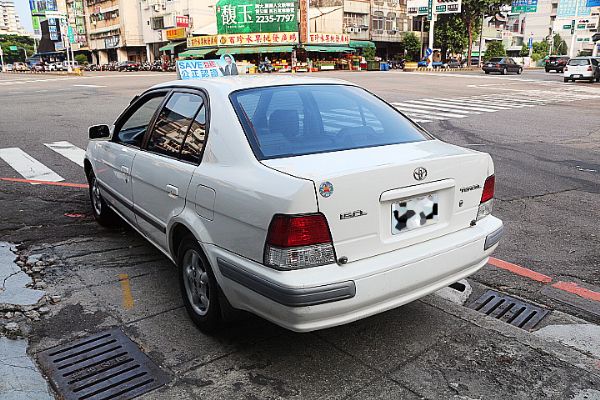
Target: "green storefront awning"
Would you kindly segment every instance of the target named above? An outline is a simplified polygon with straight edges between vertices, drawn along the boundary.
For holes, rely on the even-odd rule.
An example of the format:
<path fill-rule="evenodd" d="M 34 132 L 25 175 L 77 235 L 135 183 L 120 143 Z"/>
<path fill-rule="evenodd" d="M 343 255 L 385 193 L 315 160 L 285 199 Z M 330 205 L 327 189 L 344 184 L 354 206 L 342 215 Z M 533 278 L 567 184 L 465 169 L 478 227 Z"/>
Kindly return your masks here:
<path fill-rule="evenodd" d="M 159 48 L 159 51 L 174 51 L 175 47 L 179 46 L 186 43 L 187 42 L 183 41 L 181 42 L 173 42 L 169 43 L 166 45 Z"/>
<path fill-rule="evenodd" d="M 364 41 L 354 40 L 350 40 L 349 45 L 350 47 L 355 48 L 374 48 L 376 47 L 374 43 L 370 41 Z"/>
<path fill-rule="evenodd" d="M 269 53 L 288 53 L 293 51 L 293 46 L 263 46 L 259 47 L 222 47 L 217 51 L 217 55 L 230 54 L 236 55 L 237 54 L 246 54 Z"/>
<path fill-rule="evenodd" d="M 335 46 L 324 46 L 308 45 L 304 46 L 304 47 L 307 52 L 329 52 L 333 53 L 352 52 L 356 50 L 354 49 L 349 47 Z"/>
<path fill-rule="evenodd" d="M 209 48 L 205 49 L 190 49 L 183 52 L 179 54 L 179 57 L 185 58 L 186 57 L 203 57 L 208 54 L 216 51 L 218 49 L 214 48 Z"/>

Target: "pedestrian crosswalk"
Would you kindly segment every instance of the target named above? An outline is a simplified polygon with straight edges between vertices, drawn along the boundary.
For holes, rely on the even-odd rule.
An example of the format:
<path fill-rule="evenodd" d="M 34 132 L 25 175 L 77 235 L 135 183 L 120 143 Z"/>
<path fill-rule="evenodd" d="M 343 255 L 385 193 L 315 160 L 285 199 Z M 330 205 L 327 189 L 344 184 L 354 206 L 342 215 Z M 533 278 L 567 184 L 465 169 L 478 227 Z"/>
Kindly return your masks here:
<path fill-rule="evenodd" d="M 514 90 L 498 93 L 480 95 L 451 97 L 449 98 L 437 97 L 409 100 L 404 100 L 390 103 L 416 122 L 423 123 L 453 119 L 459 119 L 507 110 L 522 109 L 553 104 L 583 100 L 600 99 L 600 91 L 566 89 L 559 92 L 551 90 L 530 90 L 526 91 Z"/>
<path fill-rule="evenodd" d="M 16 172 L 28 181 L 32 181 L 31 184 L 37 184 L 41 181 L 48 182 L 61 182 L 65 180 L 62 176 L 20 148 L 16 147 L 0 148 L 0 159 L 2 160 Z M 86 151 L 66 141 L 57 141 L 59 142 L 43 143 L 46 148 L 64 157 L 81 168 L 83 165 L 85 152 Z"/>

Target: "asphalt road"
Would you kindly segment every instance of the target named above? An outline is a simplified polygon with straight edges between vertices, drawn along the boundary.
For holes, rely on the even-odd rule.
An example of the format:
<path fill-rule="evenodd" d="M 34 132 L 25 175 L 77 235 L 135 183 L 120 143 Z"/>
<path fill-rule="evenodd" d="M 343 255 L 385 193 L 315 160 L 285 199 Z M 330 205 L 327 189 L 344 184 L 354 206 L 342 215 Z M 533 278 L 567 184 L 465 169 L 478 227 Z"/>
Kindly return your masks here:
<path fill-rule="evenodd" d="M 86 189 L 40 185 L 0 180 L 0 240 L 20 245 L 21 254 L 43 253 L 57 260 L 46 270 L 47 291 L 64 296 L 44 321 L 31 323 L 31 353 L 106 327 L 120 326 L 174 377 L 169 386 L 148 396 L 179 398 L 439 398 L 462 396 L 481 398 L 571 398 L 584 390 L 600 388 L 600 356 L 537 342 L 531 334 L 434 296 L 366 320 L 313 334 L 299 335 L 283 331 L 253 316 L 218 337 L 204 336 L 192 326 L 182 309 L 174 270 L 165 258 L 130 229 L 104 230 L 92 220 Z M 488 265 L 469 280 L 474 291 L 469 302 L 490 288 L 531 301 L 552 312 L 536 329 L 555 324 L 600 323 L 600 268 L 600 84 L 562 83 L 562 75 L 535 70 L 520 75 L 486 76 L 479 72 L 428 73 L 376 72 L 318 74 L 355 81 L 403 110 L 441 140 L 491 153 L 496 167 L 496 200 L 494 214 L 505 222 L 506 234 L 494 257 L 509 264 Z M 172 73 L 104 73 L 75 77 L 0 74 L 0 149 L 18 147 L 71 183 L 86 183 L 81 167 L 44 145 L 63 140 L 85 150 L 88 125 L 112 122 L 136 94 L 155 84 L 176 78 Z M 118 274 L 129 275 L 135 307 L 125 309 Z M 0 178 L 22 178 L 14 169 L 0 159 Z M 560 281 L 578 290 L 561 290 Z"/>

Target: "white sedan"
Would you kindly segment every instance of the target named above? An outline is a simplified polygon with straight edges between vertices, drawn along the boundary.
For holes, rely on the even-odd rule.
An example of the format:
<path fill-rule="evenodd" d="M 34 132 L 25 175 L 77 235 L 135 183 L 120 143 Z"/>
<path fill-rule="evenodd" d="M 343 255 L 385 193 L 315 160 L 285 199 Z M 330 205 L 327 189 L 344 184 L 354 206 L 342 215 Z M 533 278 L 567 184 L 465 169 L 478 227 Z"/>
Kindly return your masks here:
<path fill-rule="evenodd" d="M 201 329 L 214 330 L 233 308 L 249 311 L 288 329 L 305 332 L 347 323 L 406 304 L 475 273 L 484 266 L 502 236 L 503 222 L 491 215 L 494 192 L 494 168 L 490 155 L 439 141 L 390 105 L 357 85 L 339 80 L 292 77 L 239 77 L 170 82 L 154 86 L 136 98 L 112 126 L 91 126 L 85 164 L 94 216 L 103 225 L 125 220 L 178 266 L 183 301 L 192 319 Z"/>

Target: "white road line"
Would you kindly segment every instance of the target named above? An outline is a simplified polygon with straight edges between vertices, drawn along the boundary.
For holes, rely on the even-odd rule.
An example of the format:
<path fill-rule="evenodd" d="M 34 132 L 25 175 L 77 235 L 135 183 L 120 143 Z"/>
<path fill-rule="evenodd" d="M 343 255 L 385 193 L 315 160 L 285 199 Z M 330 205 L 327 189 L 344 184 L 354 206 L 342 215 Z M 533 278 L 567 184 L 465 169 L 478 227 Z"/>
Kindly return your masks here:
<path fill-rule="evenodd" d="M 535 106 L 535 104 L 525 103 L 512 101 L 512 99 L 500 98 L 501 97 L 495 98 L 492 96 L 489 97 L 488 96 L 484 97 L 479 97 L 473 100 L 483 102 L 487 102 L 501 106 L 512 107 L 514 108 L 533 107 Z"/>
<path fill-rule="evenodd" d="M 59 142 L 48 143 L 44 143 L 45 146 L 75 163 L 83 167 L 85 152 L 86 151 L 66 141 L 57 141 Z"/>
<path fill-rule="evenodd" d="M 64 179 L 53 171 L 29 155 L 19 148 L 5 148 L 0 150 L 0 157 L 22 176 L 26 179 L 56 182 L 63 181 Z"/>
<path fill-rule="evenodd" d="M 456 110 L 443 109 L 442 107 L 434 107 L 417 104 L 409 103 L 393 103 L 391 104 L 402 110 L 407 110 L 429 114 L 437 114 L 453 118 L 457 118 L 466 117 L 465 113 L 466 114 L 475 114 L 470 112 L 464 112 Z"/>
<path fill-rule="evenodd" d="M 433 115 L 420 113 L 410 112 L 405 112 L 403 113 L 411 117 L 411 119 L 415 120 L 415 118 L 426 118 L 436 120 L 447 120 L 451 118 L 438 116 Z"/>
<path fill-rule="evenodd" d="M 498 107 L 504 109 L 511 109 L 516 108 L 531 107 L 530 105 L 514 104 L 515 103 L 509 104 L 497 101 L 483 99 L 478 97 L 461 97 L 454 100 L 466 102 L 476 102 L 485 106 L 489 106 Z"/>
<path fill-rule="evenodd" d="M 448 108 L 455 109 L 472 111 L 489 112 L 497 112 L 497 109 L 493 109 L 480 107 L 476 104 L 470 103 L 472 104 L 452 104 L 453 101 L 450 99 L 447 100 L 423 99 L 426 103 L 434 105 L 439 105 Z"/>
<path fill-rule="evenodd" d="M 412 118 L 412 121 L 419 123 L 425 123 L 432 122 L 431 120 L 423 119 L 418 119 Z"/>
<path fill-rule="evenodd" d="M 431 116 L 439 116 L 451 118 L 466 118 L 467 116 L 462 114 L 458 114 L 434 111 L 420 109 L 417 107 L 410 107 L 413 105 L 398 105 L 394 104 L 395 107 L 408 115 L 413 114 L 418 114 L 425 115 L 428 119 L 430 115 Z"/>
<path fill-rule="evenodd" d="M 429 107 L 433 109 L 438 110 L 449 112 L 455 112 L 461 114 L 480 114 L 480 112 L 464 110 L 465 109 L 456 109 L 452 107 L 446 107 L 442 105 L 429 104 L 429 102 L 422 100 L 410 100 L 405 102 L 413 105 L 417 105 L 420 107 Z"/>
<path fill-rule="evenodd" d="M 436 98 L 435 100 L 439 100 L 439 101 L 443 100 L 457 104 L 470 105 L 474 103 L 478 106 L 482 106 L 491 110 L 499 111 L 502 110 L 509 110 L 514 107 L 495 105 L 491 103 L 482 102 L 476 99 L 464 99 L 458 98 L 446 99 Z"/>
<path fill-rule="evenodd" d="M 97 88 L 103 88 L 108 87 L 103 85 L 84 84 L 75 84 L 72 86 L 76 87 L 80 87 Z"/>

